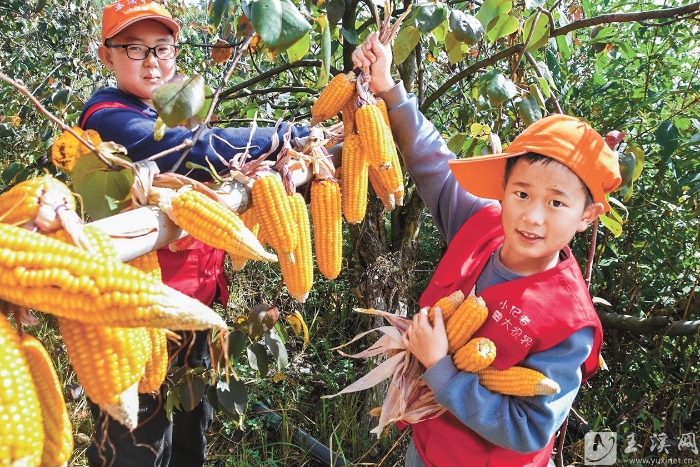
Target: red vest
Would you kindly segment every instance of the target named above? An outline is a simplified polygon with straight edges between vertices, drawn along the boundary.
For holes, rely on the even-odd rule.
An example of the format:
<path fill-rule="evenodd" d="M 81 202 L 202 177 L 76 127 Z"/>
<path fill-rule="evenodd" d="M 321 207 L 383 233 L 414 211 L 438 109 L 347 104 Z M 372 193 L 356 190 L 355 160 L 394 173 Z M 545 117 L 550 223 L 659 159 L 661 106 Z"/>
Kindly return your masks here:
<path fill-rule="evenodd" d="M 157 251 L 163 282 L 169 286 L 185 294 L 198 300 L 206 305 L 210 305 L 217 294 L 218 289 L 220 302 L 226 306 L 229 295 L 227 280 L 224 269 L 224 251 L 215 249 L 206 245 L 197 240 L 183 249 L 174 253 L 166 246 Z M 97 103 L 84 110 L 83 114 L 80 119 L 80 126 L 84 128 L 84 124 L 93 113 L 105 109 L 130 109 L 151 118 L 139 110 L 119 102 L 107 102 Z"/>
<path fill-rule="evenodd" d="M 489 319 L 475 334 L 490 338 L 498 350 L 493 366 L 502 369 L 521 363 L 529 353 L 544 351 L 558 344 L 575 332 L 586 327 L 594 327 L 594 348 L 582 367 L 584 382 L 597 371 L 602 340 L 602 328 L 579 268 L 568 246 L 564 251 L 565 258 L 554 268 L 529 276 L 489 287 L 480 293 L 490 311 Z M 530 466 L 546 466 L 551 455 L 554 436 L 543 450 L 528 454 L 520 454 L 492 444 L 467 427 L 448 411 L 439 417 L 425 420 L 413 425 L 413 439 L 419 454 L 427 466 L 448 467 L 459 465 L 499 467 Z M 492 254 L 503 242 L 500 205 L 492 205 L 477 212 L 455 235 L 420 300 L 420 307 L 432 306 L 438 299 L 460 289 L 467 295 Z"/>

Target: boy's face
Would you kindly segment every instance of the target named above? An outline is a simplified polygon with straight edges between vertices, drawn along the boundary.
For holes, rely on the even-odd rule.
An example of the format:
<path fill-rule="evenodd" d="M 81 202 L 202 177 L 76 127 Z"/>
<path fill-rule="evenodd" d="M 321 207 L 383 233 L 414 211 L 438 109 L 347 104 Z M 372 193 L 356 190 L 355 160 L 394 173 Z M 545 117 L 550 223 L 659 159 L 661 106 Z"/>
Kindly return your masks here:
<path fill-rule="evenodd" d="M 151 94 L 154 90 L 174 76 L 176 67 L 176 62 L 175 58 L 164 60 L 157 59 L 152 49 L 145 60 L 135 60 L 128 57 L 125 48 L 111 48 L 101 45 L 98 50 L 98 55 L 108 69 L 115 73 L 118 89 L 137 97 L 147 104 L 152 105 Z M 130 25 L 115 36 L 109 39 L 108 43 L 112 45 L 140 44 L 150 47 L 168 44 L 174 44 L 174 38 L 171 31 L 163 24 L 154 20 L 142 20 Z"/>
<path fill-rule="evenodd" d="M 501 262 L 514 272 L 524 275 L 529 275 L 553 267 L 557 264 L 560 250 L 569 243 L 577 231 L 583 231 L 603 210 L 602 203 L 593 203 L 585 209 L 586 193 L 579 178 L 568 167 L 556 162 L 545 164 L 538 162 L 532 163 L 522 159 L 516 162 L 506 184 L 502 206 L 502 221 L 505 234 L 505 239 L 500 255 Z"/>

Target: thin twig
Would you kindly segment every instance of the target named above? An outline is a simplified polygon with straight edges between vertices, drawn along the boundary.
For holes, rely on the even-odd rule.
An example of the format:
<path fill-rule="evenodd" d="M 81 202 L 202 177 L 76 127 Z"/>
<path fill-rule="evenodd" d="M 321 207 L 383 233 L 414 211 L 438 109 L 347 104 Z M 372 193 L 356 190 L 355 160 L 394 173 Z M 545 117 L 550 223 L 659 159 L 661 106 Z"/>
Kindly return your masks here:
<path fill-rule="evenodd" d="M 123 168 L 131 168 L 132 164 L 125 160 L 119 159 L 120 166 L 104 157 L 100 152 L 97 147 L 87 140 L 78 135 L 76 131 L 46 109 L 32 93 L 21 83 L 0 72 L 0 79 L 1 79 L 17 89 L 23 95 L 28 98 L 38 111 L 59 127 L 63 131 L 67 131 L 73 135 L 82 144 L 88 148 L 97 156 L 100 161 L 106 165 L 109 170 L 120 170 Z"/>
<path fill-rule="evenodd" d="M 217 103 L 224 87 L 230 78 L 244 52 L 247 48 L 254 35 L 254 31 L 251 31 L 238 49 L 235 56 L 224 77 L 212 96 L 210 107 L 205 118 L 195 133 L 192 139 L 192 144 L 189 148 L 185 149 L 180 157 L 173 166 L 171 170 L 174 173 L 184 161 L 191 148 L 196 143 L 200 136 L 207 126 L 210 121 Z"/>

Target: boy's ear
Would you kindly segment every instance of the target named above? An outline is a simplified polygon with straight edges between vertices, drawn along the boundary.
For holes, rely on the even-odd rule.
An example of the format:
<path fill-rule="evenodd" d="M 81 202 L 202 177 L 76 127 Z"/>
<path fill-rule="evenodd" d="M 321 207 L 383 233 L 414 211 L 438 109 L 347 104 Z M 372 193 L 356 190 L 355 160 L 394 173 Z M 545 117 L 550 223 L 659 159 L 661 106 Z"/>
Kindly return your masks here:
<path fill-rule="evenodd" d="M 589 225 L 597 218 L 604 213 L 605 209 L 602 203 L 598 202 L 594 202 L 585 209 L 582 216 L 577 229 L 578 232 L 582 232 L 586 230 Z"/>
<path fill-rule="evenodd" d="M 114 67 L 112 55 L 112 49 L 109 48 L 102 44 L 98 48 L 97 53 L 99 58 L 107 68 L 111 71 L 113 71 Z"/>

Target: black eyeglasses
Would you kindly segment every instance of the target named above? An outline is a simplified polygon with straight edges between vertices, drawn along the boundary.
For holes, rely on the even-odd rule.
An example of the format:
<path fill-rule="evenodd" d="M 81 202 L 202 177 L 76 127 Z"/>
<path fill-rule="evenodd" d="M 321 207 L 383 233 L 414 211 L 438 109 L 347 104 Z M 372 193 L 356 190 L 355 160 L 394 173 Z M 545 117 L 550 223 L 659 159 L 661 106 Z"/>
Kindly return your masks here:
<path fill-rule="evenodd" d="M 141 44 L 127 44 L 123 45 L 111 44 L 105 44 L 106 47 L 113 48 L 121 48 L 125 49 L 128 58 L 135 60 L 145 60 L 149 55 L 151 51 L 158 60 L 169 60 L 175 58 L 177 46 L 171 44 L 167 44 L 151 47 Z"/>

